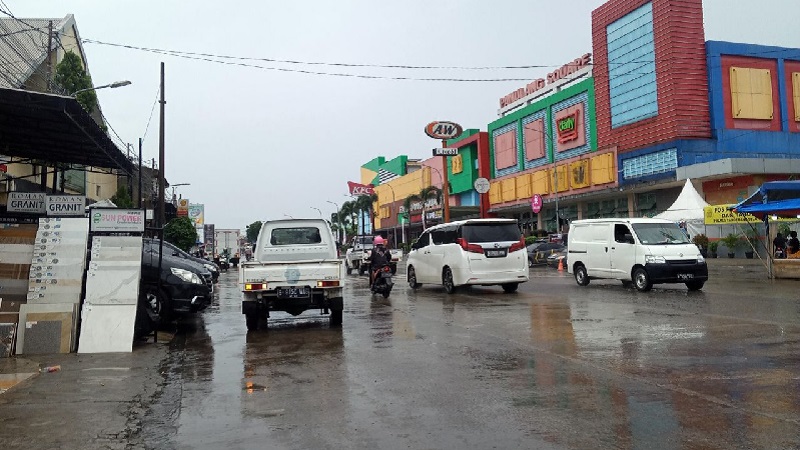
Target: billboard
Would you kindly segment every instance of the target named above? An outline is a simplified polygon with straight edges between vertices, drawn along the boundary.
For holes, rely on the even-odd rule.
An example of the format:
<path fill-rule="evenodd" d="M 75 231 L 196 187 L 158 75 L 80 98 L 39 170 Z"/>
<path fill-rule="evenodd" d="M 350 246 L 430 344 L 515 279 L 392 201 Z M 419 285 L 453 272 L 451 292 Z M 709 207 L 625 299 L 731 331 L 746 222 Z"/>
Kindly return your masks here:
<path fill-rule="evenodd" d="M 177 217 L 185 217 L 189 215 L 188 213 L 189 205 L 189 200 L 185 198 L 180 198 L 182 199 L 178 199 L 177 208 Z"/>
<path fill-rule="evenodd" d="M 195 224 L 195 226 L 202 226 L 204 223 L 204 204 L 188 204 L 188 216 Z"/>

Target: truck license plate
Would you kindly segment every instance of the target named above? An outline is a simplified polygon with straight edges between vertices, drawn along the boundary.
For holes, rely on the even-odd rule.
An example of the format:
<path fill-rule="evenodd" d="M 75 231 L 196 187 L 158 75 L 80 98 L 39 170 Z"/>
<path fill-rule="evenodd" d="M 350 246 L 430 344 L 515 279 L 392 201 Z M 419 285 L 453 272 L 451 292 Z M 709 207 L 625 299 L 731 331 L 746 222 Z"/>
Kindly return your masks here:
<path fill-rule="evenodd" d="M 508 254 L 506 249 L 486 249 L 485 252 L 487 258 L 491 258 L 504 257 Z"/>
<path fill-rule="evenodd" d="M 279 287 L 277 290 L 277 298 L 305 298 L 310 297 L 310 289 L 306 286 L 301 287 Z"/>

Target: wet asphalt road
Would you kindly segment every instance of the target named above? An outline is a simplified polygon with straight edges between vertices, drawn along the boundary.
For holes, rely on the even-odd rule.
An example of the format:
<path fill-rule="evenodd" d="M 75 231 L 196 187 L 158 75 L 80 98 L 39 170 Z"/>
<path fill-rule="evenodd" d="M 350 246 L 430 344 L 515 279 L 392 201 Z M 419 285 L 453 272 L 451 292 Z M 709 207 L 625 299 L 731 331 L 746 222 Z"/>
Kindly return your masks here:
<path fill-rule="evenodd" d="M 738 279 L 736 275 L 710 281 L 702 292 L 688 292 L 682 285 L 659 287 L 646 294 L 623 288 L 619 282 L 595 282 L 580 288 L 568 274 L 541 267 L 532 271 L 532 279 L 513 295 L 494 287 L 464 289 L 450 297 L 440 287 L 424 286 L 415 292 L 406 287 L 402 271 L 390 299 L 371 299 L 365 279 L 350 275 L 345 295 L 344 326 L 340 329 L 329 329 L 326 318 L 309 311 L 296 318 L 273 315 L 268 330 L 246 333 L 234 271 L 221 276 L 218 303 L 182 329 L 173 343 L 164 371 L 166 383 L 143 422 L 144 441 L 153 448 L 314 448 L 449 449 L 456 448 L 763 449 L 800 448 L 800 286 L 797 282 Z"/>

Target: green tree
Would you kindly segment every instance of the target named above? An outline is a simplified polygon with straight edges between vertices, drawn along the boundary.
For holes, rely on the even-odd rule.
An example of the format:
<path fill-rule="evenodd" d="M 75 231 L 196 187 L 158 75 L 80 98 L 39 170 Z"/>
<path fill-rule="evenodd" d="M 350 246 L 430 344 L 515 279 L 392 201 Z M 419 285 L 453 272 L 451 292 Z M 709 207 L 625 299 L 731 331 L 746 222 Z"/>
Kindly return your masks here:
<path fill-rule="evenodd" d="M 111 197 L 111 201 L 118 207 L 125 208 L 132 208 L 134 205 L 127 187 L 120 185 L 117 189 L 116 193 Z"/>
<path fill-rule="evenodd" d="M 255 243 L 257 239 L 262 226 L 262 221 L 255 221 L 246 227 L 246 237 L 248 242 Z"/>
<path fill-rule="evenodd" d="M 91 79 L 84 69 L 80 59 L 75 53 L 69 51 L 64 56 L 61 62 L 57 65 L 54 79 L 55 83 L 63 88 L 68 95 L 82 89 L 87 89 L 93 87 Z M 77 100 L 86 111 L 90 113 L 94 111 L 98 103 L 95 91 L 91 90 L 80 93 L 76 96 Z"/>
<path fill-rule="evenodd" d="M 188 217 L 176 217 L 168 222 L 164 229 L 164 239 L 181 249 L 188 252 L 190 248 L 196 244 L 198 237 L 194 221 Z"/>

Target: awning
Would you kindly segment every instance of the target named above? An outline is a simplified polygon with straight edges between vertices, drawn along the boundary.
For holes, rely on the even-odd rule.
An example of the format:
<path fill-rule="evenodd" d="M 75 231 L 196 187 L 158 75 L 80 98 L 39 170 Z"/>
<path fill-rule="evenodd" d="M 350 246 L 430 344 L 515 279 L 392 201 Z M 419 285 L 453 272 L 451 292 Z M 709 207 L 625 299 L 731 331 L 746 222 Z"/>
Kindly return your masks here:
<path fill-rule="evenodd" d="M 129 173 L 133 172 L 133 165 L 77 101 L 71 97 L 14 89 L 0 88 L 0 154 L 7 156 L 35 159 L 43 162 L 73 164 L 123 170 Z"/>
<path fill-rule="evenodd" d="M 767 215 L 774 215 L 782 217 L 797 217 L 800 213 L 800 181 L 778 181 L 764 183 L 752 196 L 730 208 L 739 213 L 748 213 L 762 219 Z"/>

